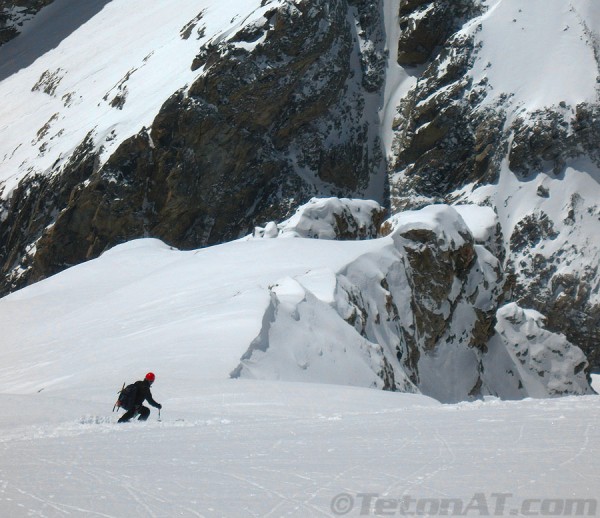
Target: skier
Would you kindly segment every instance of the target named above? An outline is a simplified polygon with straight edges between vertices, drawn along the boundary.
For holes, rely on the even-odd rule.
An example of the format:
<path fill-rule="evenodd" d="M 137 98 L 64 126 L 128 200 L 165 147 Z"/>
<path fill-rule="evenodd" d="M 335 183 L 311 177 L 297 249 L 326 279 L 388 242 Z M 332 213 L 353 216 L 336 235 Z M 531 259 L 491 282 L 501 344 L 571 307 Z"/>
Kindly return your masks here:
<path fill-rule="evenodd" d="M 150 389 L 151 386 L 155 380 L 155 376 L 153 372 L 148 372 L 143 380 L 135 382 L 136 388 L 137 388 L 133 404 L 127 411 L 118 421 L 120 423 L 127 422 L 137 414 L 139 414 L 138 420 L 143 421 L 147 420 L 150 414 L 150 409 L 142 405 L 147 400 L 149 404 L 160 410 L 163 407 L 153 399 Z"/>

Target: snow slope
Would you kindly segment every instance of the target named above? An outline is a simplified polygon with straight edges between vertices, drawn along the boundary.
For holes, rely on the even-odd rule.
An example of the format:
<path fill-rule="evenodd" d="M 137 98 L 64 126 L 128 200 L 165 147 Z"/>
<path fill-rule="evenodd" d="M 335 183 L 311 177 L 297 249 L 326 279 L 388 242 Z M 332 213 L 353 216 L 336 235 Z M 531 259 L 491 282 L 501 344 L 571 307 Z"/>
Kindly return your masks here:
<path fill-rule="evenodd" d="M 140 359 L 158 353 L 163 371 L 173 377 L 187 376 L 181 382 L 187 384 L 190 376 L 205 379 L 222 379 L 227 377 L 258 332 L 269 300 L 268 287 L 287 277 L 301 277 L 311 272 L 331 274 L 364 253 L 382 247 L 377 240 L 347 243 L 301 239 L 239 241 L 198 251 L 182 252 L 173 250 L 156 240 L 138 240 L 115 248 L 97 260 L 80 265 L 0 300 L 0 326 L 4 329 L 5 344 L 0 353 L 0 392 L 32 392 L 55 385 L 62 387 L 79 386 L 88 381 L 97 386 L 101 383 L 94 362 L 115 361 L 123 378 L 135 368 L 150 369 L 153 365 L 140 366 Z M 181 359 L 188 361 L 189 375 L 181 372 Z"/>
<path fill-rule="evenodd" d="M 497 310 L 502 303 L 503 275 L 497 259 L 482 245 L 474 244 L 471 230 L 453 207 L 439 205 L 394 216 L 391 222 L 395 229 L 388 237 L 360 241 L 290 238 L 302 230 L 331 238 L 338 211 L 351 213 L 366 233 L 371 226 L 369 214 L 377 214 L 376 203 L 331 200 L 312 201 L 281 227 L 283 239 L 248 238 L 196 251 L 181 252 L 153 239 L 141 239 L 116 247 L 97 258 L 0 299 L 0 324 L 6 344 L 0 350 L 0 392 L 25 393 L 103 384 L 95 364 L 113 361 L 126 373 L 139 366 L 140 358 L 159 356 L 162 370 L 186 386 L 196 376 L 218 380 L 233 376 L 379 387 L 428 394 L 445 403 L 488 394 L 514 398 L 589 393 L 583 353 L 563 338 L 544 331 L 540 316 L 533 317 L 515 307 L 505 314 Z M 492 326 L 497 312 L 496 357 L 503 360 L 482 370 L 489 334 L 480 339 L 477 326 Z M 413 269 L 424 246 L 432 258 L 427 281 L 422 283 Z M 488 241 L 494 219 L 482 217 L 473 224 L 479 239 Z M 446 272 L 463 253 L 469 257 L 461 278 Z M 424 306 L 440 322 L 434 330 L 419 314 Z M 521 368 L 513 350 L 536 361 Z M 417 358 L 413 363 L 400 361 L 409 356 Z M 186 372 L 181 371 L 181 361 L 186 361 Z M 487 209 L 474 211 L 489 216 Z"/>
<path fill-rule="evenodd" d="M 506 0 L 484 0 L 487 12 L 462 30 L 475 35 L 476 58 L 469 75 L 475 85 L 485 85 L 486 94 L 480 107 L 496 106 L 506 111 L 505 131 L 519 118 L 534 125 L 541 110 L 550 109 L 558 112 L 569 127 L 576 117 L 576 107 L 586 103 L 596 106 L 600 100 L 598 51 L 600 47 L 600 5 L 594 1 L 554 1 L 532 0 L 525 3 Z M 511 260 L 516 266 L 520 283 L 527 284 L 527 277 L 534 277 L 536 268 L 532 261 L 535 256 L 560 263 L 560 256 L 566 252 L 570 257 L 559 265 L 557 275 L 585 274 L 591 285 L 591 303 L 598 303 L 598 284 L 588 272 L 593 271 L 600 257 L 600 249 L 593 237 L 599 233 L 597 200 L 600 193 L 600 172 L 591 159 L 581 157 L 568 160 L 560 172 L 554 171 L 550 162 L 527 178 L 522 178 L 510 169 L 507 161 L 502 163 L 498 183 L 475 188 L 466 186 L 464 200 L 493 206 L 497 212 Z M 521 251 L 510 241 L 517 223 L 527 216 L 549 218 L 553 236 L 542 240 L 535 247 Z"/>
<path fill-rule="evenodd" d="M 600 417 L 598 396 L 514 402 L 490 401 L 443 406 L 425 397 L 348 387 L 235 380 L 218 383 L 193 382 L 183 393 L 172 388 L 178 383 L 156 364 L 158 377 L 152 393 L 164 406 L 160 423 L 154 413 L 146 424 L 116 425 L 110 411 L 112 393 L 93 386 L 88 398 L 80 394 L 15 396 L 0 394 L 0 515 L 18 518 L 27 516 L 194 517 L 290 516 L 299 518 L 338 515 L 349 508 L 348 494 L 354 503 L 347 516 L 380 515 L 373 501 L 363 513 L 364 493 L 396 501 L 396 517 L 400 499 L 462 499 L 465 507 L 480 492 L 489 503 L 489 514 L 494 514 L 494 494 L 508 493 L 504 516 L 526 516 L 521 510 L 526 499 L 536 499 L 537 511 L 545 499 L 597 499 L 599 483 L 600 431 L 595 424 Z M 107 377 L 113 378 L 113 363 L 96 366 Z M 468 515 L 487 515 L 485 509 Z"/>
<path fill-rule="evenodd" d="M 8 26 L 19 32 L 19 37 L 3 45 L 0 51 L 0 81 L 30 65 L 46 53 L 55 48 L 74 31 L 99 12 L 110 0 L 89 0 L 85 2 L 73 2 L 69 0 L 55 0 L 35 14 L 30 13 L 23 7 L 9 8 L 7 14 L 12 23 L 9 22 Z"/>
<path fill-rule="evenodd" d="M 529 0 L 525 2 L 510 0 L 481 0 L 487 12 L 464 28 L 464 32 L 476 34 L 475 47 L 481 47 L 470 73 L 474 84 L 481 84 L 486 80 L 488 92 L 484 103 L 490 104 L 497 103 L 504 93 L 509 95 L 509 105 L 516 113 L 529 112 L 558 105 L 561 101 L 572 107 L 583 102 L 598 102 L 598 92 L 596 80 L 599 72 L 596 53 L 599 45 L 600 9 L 597 2 L 588 0 L 568 1 L 544 0 Z"/>

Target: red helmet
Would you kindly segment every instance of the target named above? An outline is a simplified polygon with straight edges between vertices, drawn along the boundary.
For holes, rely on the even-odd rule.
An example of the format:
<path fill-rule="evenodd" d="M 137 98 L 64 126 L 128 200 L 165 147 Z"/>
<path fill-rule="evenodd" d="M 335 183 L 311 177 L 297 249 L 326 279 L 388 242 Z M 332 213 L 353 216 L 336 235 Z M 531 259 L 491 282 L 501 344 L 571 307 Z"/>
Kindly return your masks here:
<path fill-rule="evenodd" d="M 152 383 L 153 382 L 155 381 L 155 374 L 151 372 L 150 372 L 146 374 L 145 379 Z"/>

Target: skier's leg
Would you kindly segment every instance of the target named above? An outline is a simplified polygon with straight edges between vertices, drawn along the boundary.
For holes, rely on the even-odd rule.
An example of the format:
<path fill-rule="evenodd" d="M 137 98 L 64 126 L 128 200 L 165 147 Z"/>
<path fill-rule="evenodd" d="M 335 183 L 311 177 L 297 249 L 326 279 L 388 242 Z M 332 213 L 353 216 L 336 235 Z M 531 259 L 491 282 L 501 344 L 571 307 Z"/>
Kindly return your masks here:
<path fill-rule="evenodd" d="M 138 410 L 139 414 L 139 416 L 138 420 L 143 421 L 147 420 L 150 414 L 150 409 L 144 406 L 140 406 Z"/>
<path fill-rule="evenodd" d="M 129 410 L 117 421 L 120 423 L 127 422 L 133 417 L 134 417 L 136 410 L 137 409 L 133 408 Z"/>

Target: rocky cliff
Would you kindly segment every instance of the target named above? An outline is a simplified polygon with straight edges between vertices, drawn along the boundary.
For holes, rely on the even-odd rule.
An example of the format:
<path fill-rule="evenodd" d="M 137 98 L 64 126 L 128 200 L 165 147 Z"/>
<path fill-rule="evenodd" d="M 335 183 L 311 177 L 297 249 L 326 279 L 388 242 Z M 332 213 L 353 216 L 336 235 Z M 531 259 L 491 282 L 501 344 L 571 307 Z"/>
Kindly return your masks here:
<path fill-rule="evenodd" d="M 190 249 L 234 239 L 254 231 L 259 236 L 322 231 L 321 225 L 310 227 L 277 224 L 314 196 L 373 199 L 391 215 L 433 204 L 477 204 L 490 210 L 475 216 L 492 222 L 484 244 L 464 236 L 458 249 L 441 249 L 436 237 L 422 228 L 400 233 L 391 218 L 386 229 L 402 242 L 402 260 L 407 282 L 417 291 L 427 288 L 432 268 L 445 272 L 426 306 L 411 300 L 412 336 L 400 323 L 385 332 L 400 342 L 387 345 L 390 354 L 400 356 L 411 384 L 422 378 L 415 368 L 417 352 L 432 350 L 440 340 L 459 340 L 446 321 L 454 314 L 470 323 L 468 343 L 482 354 L 495 324 L 501 299 L 544 314 L 549 332 L 562 333 L 586 352 L 593 366 L 600 367 L 600 287 L 597 272 L 600 250 L 596 237 L 600 229 L 600 172 L 598 98 L 600 13 L 592 0 L 555 2 L 532 0 L 523 5 L 503 0 L 242 0 L 234 6 L 183 1 L 165 17 L 166 7 L 133 0 L 127 3 L 98 2 L 74 31 L 61 31 L 61 19 L 46 20 L 62 40 L 0 83 L 0 95 L 13 101 L 0 110 L 0 290 L 3 294 L 96 256 L 116 244 L 138 237 L 155 236 L 176 247 Z M 48 2 L 2 2 L 3 38 L 13 37 L 18 24 Z M 473 292 L 474 275 L 503 270 L 502 293 L 489 294 L 489 304 L 479 307 Z M 347 237 L 372 237 L 355 214 L 341 211 L 334 232 L 345 229 Z M 348 280 L 348 308 L 354 307 L 354 324 L 372 338 L 353 284 Z M 521 322 L 529 317 L 514 311 L 504 322 Z M 36 38 L 30 31 L 0 48 L 0 53 L 20 39 Z M 468 381 L 476 391 L 487 383 L 482 377 Z M 468 300 L 473 314 L 461 313 Z"/>

